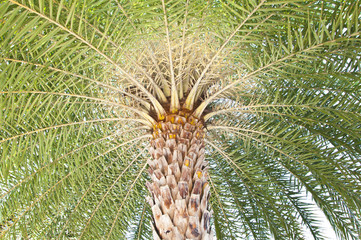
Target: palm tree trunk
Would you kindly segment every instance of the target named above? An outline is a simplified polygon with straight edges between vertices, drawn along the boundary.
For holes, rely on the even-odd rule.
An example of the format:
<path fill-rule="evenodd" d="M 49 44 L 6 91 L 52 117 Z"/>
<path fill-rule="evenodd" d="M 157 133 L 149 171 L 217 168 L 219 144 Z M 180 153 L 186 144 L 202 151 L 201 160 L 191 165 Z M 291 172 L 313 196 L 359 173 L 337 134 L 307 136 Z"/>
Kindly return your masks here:
<path fill-rule="evenodd" d="M 175 114 L 168 115 L 165 120 L 157 123 L 153 130 L 153 135 L 154 139 L 151 142 L 150 152 L 153 160 L 149 159 L 149 173 L 153 182 L 147 182 L 147 186 L 151 193 L 152 198 L 148 197 L 148 201 L 151 205 L 153 216 L 153 235 L 154 239 L 173 239 L 177 240 L 190 239 L 200 239 L 205 240 L 212 239 L 212 233 L 210 227 L 210 220 L 211 214 L 208 210 L 209 190 L 207 169 L 207 164 L 205 160 L 204 137 L 203 125 L 202 122 L 184 112 L 180 112 L 179 115 Z"/>

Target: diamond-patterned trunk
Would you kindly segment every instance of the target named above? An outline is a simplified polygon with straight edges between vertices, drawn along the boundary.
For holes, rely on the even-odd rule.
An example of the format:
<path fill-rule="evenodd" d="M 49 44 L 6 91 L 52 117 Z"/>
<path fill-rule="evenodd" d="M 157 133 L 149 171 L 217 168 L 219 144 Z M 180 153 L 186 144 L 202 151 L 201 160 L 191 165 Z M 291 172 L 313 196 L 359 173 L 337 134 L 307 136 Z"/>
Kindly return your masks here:
<path fill-rule="evenodd" d="M 201 121 L 191 116 L 184 112 L 177 114 L 171 114 L 166 116 L 165 120 L 157 123 L 153 129 L 153 135 L 154 139 L 151 142 L 150 152 L 153 160 L 148 159 L 149 169 L 149 173 L 153 182 L 147 182 L 147 186 L 151 193 L 152 198 L 148 197 L 148 201 L 151 206 L 153 214 L 153 236 L 155 240 L 160 239 L 170 239 L 174 240 L 193 239 L 198 239 L 205 240 L 212 239 L 212 233 L 210 227 L 210 220 L 211 214 L 208 208 L 209 194 L 210 189 L 207 180 L 208 176 L 207 171 L 207 164 L 205 160 L 204 137 L 203 125 Z"/>

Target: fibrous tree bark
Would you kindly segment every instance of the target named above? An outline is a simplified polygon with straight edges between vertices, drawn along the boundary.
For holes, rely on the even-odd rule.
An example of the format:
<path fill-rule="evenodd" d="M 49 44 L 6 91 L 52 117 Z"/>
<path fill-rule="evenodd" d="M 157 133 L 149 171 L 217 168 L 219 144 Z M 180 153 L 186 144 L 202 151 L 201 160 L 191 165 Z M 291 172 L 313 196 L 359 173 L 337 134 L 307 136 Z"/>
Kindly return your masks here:
<path fill-rule="evenodd" d="M 203 121 L 192 116 L 186 111 L 180 111 L 179 113 L 167 115 L 164 120 L 157 122 L 153 128 L 153 139 L 151 142 L 150 152 L 152 159 L 148 160 L 151 182 L 147 182 L 147 186 L 151 193 L 152 197 L 148 197 L 148 201 L 151 207 L 153 215 L 153 221 L 152 223 L 154 239 L 205 239 L 212 239 L 213 235 L 211 231 L 210 224 L 211 213 L 209 210 L 209 204 L 210 188 L 207 181 L 208 177 L 207 169 L 208 169 L 205 159 L 204 136 L 205 136 Z"/>

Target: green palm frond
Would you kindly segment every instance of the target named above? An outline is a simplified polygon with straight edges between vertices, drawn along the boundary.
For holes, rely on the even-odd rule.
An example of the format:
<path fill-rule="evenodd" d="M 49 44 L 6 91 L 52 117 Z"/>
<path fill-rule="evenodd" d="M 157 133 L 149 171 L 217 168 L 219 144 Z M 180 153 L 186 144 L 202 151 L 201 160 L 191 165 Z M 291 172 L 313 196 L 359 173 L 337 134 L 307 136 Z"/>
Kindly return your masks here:
<path fill-rule="evenodd" d="M 0 239 L 152 239 L 151 211 L 144 198 L 150 193 L 146 190 L 148 149 L 153 125 L 167 114 L 181 108 L 192 110 L 193 115 L 204 120 L 206 128 L 206 151 L 209 164 L 209 182 L 211 189 L 212 226 L 218 239 L 305 239 L 305 228 L 316 239 L 327 239 L 316 209 L 322 211 L 340 239 L 361 239 L 361 233 L 361 33 L 361 0 L 284 0 L 222 0 L 218 1 L 156 0 L 145 1 L 65 0 L 3 0 L 0 4 Z"/>

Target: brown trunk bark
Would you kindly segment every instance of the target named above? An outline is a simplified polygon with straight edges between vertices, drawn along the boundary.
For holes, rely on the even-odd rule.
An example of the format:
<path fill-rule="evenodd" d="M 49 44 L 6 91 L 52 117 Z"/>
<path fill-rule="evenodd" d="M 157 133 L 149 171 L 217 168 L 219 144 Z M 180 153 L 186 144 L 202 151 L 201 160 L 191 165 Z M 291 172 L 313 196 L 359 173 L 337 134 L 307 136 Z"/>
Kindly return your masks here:
<path fill-rule="evenodd" d="M 175 114 L 168 115 L 164 121 L 160 121 L 153 129 L 153 134 L 154 138 L 151 143 L 150 152 L 153 160 L 149 159 L 149 173 L 153 182 L 147 182 L 147 186 L 151 193 L 152 197 L 148 197 L 148 201 L 151 206 L 153 214 L 153 235 L 154 239 L 173 239 L 177 240 L 190 239 L 205 240 L 212 239 L 212 234 L 210 226 L 210 220 L 211 214 L 208 207 L 209 195 L 207 164 L 205 160 L 204 137 L 203 125 L 201 121 L 180 111 L 179 115 Z"/>

